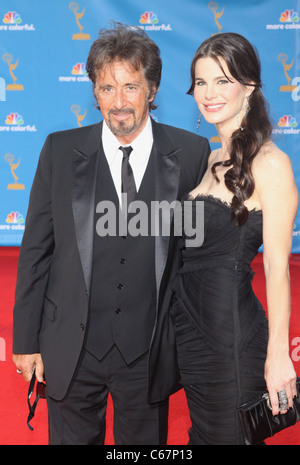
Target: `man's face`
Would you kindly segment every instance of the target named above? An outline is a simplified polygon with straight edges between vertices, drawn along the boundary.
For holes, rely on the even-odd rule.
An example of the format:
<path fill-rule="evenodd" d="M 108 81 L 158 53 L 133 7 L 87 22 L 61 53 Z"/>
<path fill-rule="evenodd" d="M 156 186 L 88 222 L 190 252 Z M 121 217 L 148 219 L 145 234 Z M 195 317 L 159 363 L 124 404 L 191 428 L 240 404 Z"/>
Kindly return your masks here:
<path fill-rule="evenodd" d="M 141 68 L 137 71 L 128 62 L 113 62 L 106 65 L 102 70 L 98 72 L 95 88 L 95 93 L 101 112 L 106 123 L 110 129 L 122 145 L 131 143 L 145 127 L 149 112 L 149 102 L 153 101 L 154 97 L 154 92 L 150 92 L 148 85 Z"/>

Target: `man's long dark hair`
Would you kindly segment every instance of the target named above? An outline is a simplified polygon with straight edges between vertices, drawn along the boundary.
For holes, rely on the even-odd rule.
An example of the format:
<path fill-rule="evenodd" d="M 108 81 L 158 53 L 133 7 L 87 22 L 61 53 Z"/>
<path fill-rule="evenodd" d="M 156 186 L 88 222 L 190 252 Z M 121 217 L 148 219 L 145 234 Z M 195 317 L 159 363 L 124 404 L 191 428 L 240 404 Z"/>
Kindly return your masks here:
<path fill-rule="evenodd" d="M 142 69 L 148 84 L 149 91 L 154 94 L 158 89 L 160 84 L 162 67 L 162 62 L 160 56 L 160 51 L 158 47 L 141 28 L 124 25 L 120 23 L 114 22 L 112 29 L 103 29 L 99 31 L 99 38 L 95 40 L 91 47 L 87 61 L 86 69 L 95 89 L 97 75 L 103 68 L 107 64 L 119 61 L 123 61 L 128 63 L 136 70 Z M 158 107 L 152 102 L 150 102 L 150 109 L 155 109 Z"/>
<path fill-rule="evenodd" d="M 193 94 L 195 86 L 195 69 L 197 61 L 201 58 L 209 57 L 215 60 L 223 71 L 219 58 L 223 58 L 232 77 L 245 86 L 252 83 L 254 89 L 248 99 L 249 109 L 241 123 L 242 131 L 239 127 L 232 135 L 229 153 L 230 159 L 223 162 L 217 162 L 212 167 L 212 171 L 217 181 L 216 166 L 233 166 L 225 173 L 225 186 L 233 193 L 232 204 L 232 216 L 237 218 L 239 224 L 243 224 L 248 216 L 248 211 L 243 202 L 252 196 L 255 186 L 251 168 L 253 160 L 260 150 L 264 143 L 271 139 L 272 127 L 268 114 L 266 101 L 261 91 L 261 67 L 259 57 L 253 46 L 242 36 L 236 33 L 219 33 L 205 40 L 198 49 L 193 59 L 191 67 L 191 76 L 192 84 L 187 94 Z"/>

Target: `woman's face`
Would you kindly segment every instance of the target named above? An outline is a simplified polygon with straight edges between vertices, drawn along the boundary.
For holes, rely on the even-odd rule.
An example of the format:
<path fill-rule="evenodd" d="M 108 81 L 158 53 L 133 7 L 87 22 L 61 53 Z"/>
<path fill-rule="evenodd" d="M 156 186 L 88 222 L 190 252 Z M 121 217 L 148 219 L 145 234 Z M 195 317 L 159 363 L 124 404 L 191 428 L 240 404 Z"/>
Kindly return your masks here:
<path fill-rule="evenodd" d="M 225 127 L 232 132 L 239 127 L 246 109 L 247 97 L 252 92 L 253 88 L 244 86 L 232 77 L 224 60 L 221 57 L 219 60 L 224 71 L 224 73 L 220 67 L 212 58 L 201 58 L 196 62 L 195 71 L 195 80 L 194 97 L 201 113 L 208 122 L 216 125 L 220 128 Z"/>

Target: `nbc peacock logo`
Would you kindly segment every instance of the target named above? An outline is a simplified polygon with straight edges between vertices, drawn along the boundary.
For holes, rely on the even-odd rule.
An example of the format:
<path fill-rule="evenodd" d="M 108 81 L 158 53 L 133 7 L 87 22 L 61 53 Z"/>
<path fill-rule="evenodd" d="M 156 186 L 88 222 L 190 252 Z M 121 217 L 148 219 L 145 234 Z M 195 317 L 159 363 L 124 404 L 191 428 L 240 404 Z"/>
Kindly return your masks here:
<path fill-rule="evenodd" d="M 7 216 L 5 222 L 5 224 L 0 224 L 0 230 L 11 231 L 9 230 L 20 231 L 24 231 L 25 227 L 25 220 L 23 214 L 22 214 L 18 211 L 11 211 Z"/>
<path fill-rule="evenodd" d="M 295 10 L 291 9 L 287 9 L 283 11 L 282 11 L 279 17 L 279 22 L 276 24 L 267 24 L 266 27 L 267 30 L 280 30 L 295 29 L 299 29 L 300 27 L 299 20 L 299 16 L 297 12 Z"/>
<path fill-rule="evenodd" d="M 8 24 L 21 24 L 22 20 L 20 14 L 14 11 L 10 11 L 5 14 L 4 13 L 3 23 Z"/>
<path fill-rule="evenodd" d="M 279 119 L 278 126 L 281 127 L 297 127 L 297 122 L 295 118 L 291 115 L 284 115 Z"/>
<path fill-rule="evenodd" d="M 142 24 L 156 24 L 160 21 L 159 20 L 156 13 L 154 13 L 151 11 L 147 11 L 141 15 L 140 22 Z"/>
<path fill-rule="evenodd" d="M 5 224 L 0 224 L 0 230 L 4 230 L 8 231 L 12 230 L 17 231 L 24 231 L 25 227 L 25 220 L 23 214 L 22 214 L 18 211 L 11 211 L 7 216 L 5 222 Z"/>
<path fill-rule="evenodd" d="M 5 121 L 5 126 L 0 126 L 0 132 L 7 132 L 11 131 L 16 132 L 36 132 L 37 130 L 35 125 L 24 125 L 24 120 L 22 116 L 22 115 L 17 112 L 12 112 L 7 115 Z"/>
<path fill-rule="evenodd" d="M 172 28 L 170 24 L 166 25 L 167 24 L 157 24 L 159 23 L 159 19 L 157 15 L 157 14 L 152 11 L 145 11 L 145 12 L 141 14 L 139 21 L 139 27 L 145 30 L 150 31 L 172 31 Z"/>
<path fill-rule="evenodd" d="M 77 64 L 73 66 L 72 73 L 74 75 L 87 75 L 86 67 L 84 63 L 77 63 Z"/>
<path fill-rule="evenodd" d="M 66 76 L 59 76 L 59 81 L 62 82 L 75 82 L 90 81 L 87 72 L 85 63 L 78 62 L 72 67 L 71 74 L 72 75 Z"/>
<path fill-rule="evenodd" d="M 6 219 L 6 223 L 11 224 L 23 224 L 25 221 L 23 215 L 17 211 L 14 211 L 8 214 Z"/>
<path fill-rule="evenodd" d="M 85 63 L 78 63 L 72 67 L 72 75 L 77 77 L 76 78 L 76 79 L 78 82 L 83 81 L 89 81 L 88 73 L 87 72 Z"/>
<path fill-rule="evenodd" d="M 23 117 L 18 113 L 11 113 L 7 115 L 5 122 L 5 124 L 10 125 L 23 125 L 24 123 Z"/>
<path fill-rule="evenodd" d="M 0 25 L 0 31 L 35 31 L 34 25 L 32 24 L 22 24 L 22 20 L 21 16 L 18 12 L 14 11 L 8 11 L 8 12 L 4 14 L 2 21 L 3 25 Z"/>
<path fill-rule="evenodd" d="M 287 9 L 281 13 L 280 22 L 286 23 L 288 22 L 292 22 L 294 23 L 299 21 L 299 17 L 297 12 L 296 12 L 292 9 Z"/>
<path fill-rule="evenodd" d="M 281 116 L 277 124 L 277 128 L 273 130 L 274 135 L 275 134 L 291 134 L 291 135 L 300 133 L 300 129 L 296 129 L 298 125 L 296 118 L 292 115 L 288 114 L 289 115 L 284 114 L 286 115 Z"/>

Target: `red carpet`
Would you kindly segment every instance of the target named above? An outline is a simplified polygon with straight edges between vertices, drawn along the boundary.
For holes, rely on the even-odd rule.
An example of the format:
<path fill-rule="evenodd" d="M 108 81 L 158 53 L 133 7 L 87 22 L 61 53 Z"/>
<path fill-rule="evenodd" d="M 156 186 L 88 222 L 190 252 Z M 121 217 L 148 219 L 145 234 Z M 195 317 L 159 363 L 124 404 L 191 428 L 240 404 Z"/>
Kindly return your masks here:
<path fill-rule="evenodd" d="M 27 413 L 27 393 L 28 385 L 23 382 L 23 378 L 16 373 L 16 369 L 11 360 L 12 346 L 12 311 L 14 300 L 14 290 L 16 278 L 17 261 L 19 249 L 14 247 L 8 248 L 0 247 L 0 377 L 1 381 L 0 396 L 0 445 L 47 445 L 47 411 L 45 401 L 40 399 L 35 417 L 32 422 L 35 431 L 30 431 L 26 425 Z M 291 354 L 296 370 L 300 376 L 300 316 L 298 311 L 300 304 L 300 255 L 291 256 L 290 265 L 292 293 L 292 311 L 290 336 L 291 346 Z M 186 445 L 188 438 L 187 433 L 190 423 L 184 393 L 181 391 L 170 398 L 169 434 L 168 445 Z M 300 445 L 300 423 L 267 440 L 268 445 Z M 258 256 L 253 266 L 255 272 L 254 287 L 256 293 L 266 309 L 265 286 L 262 264 L 262 257 Z M 108 420 L 106 440 L 107 445 L 113 445 L 112 424 L 112 406 L 110 402 L 107 416 Z"/>

